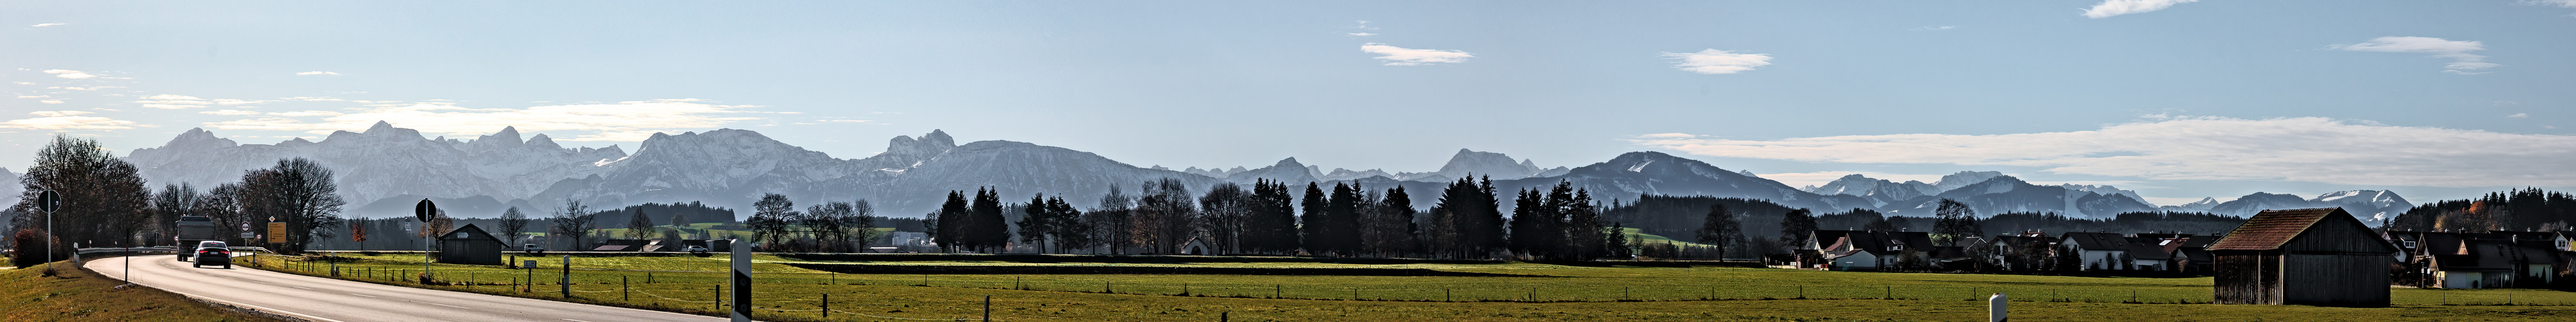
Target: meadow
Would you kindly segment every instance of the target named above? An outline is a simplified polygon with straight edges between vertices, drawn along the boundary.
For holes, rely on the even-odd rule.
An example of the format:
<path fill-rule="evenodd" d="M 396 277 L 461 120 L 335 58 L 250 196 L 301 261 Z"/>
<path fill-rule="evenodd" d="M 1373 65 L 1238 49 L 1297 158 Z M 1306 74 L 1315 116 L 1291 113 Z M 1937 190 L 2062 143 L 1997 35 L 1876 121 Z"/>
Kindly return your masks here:
<path fill-rule="evenodd" d="M 2129 278 L 1811 271 L 1754 268 L 1581 266 L 1510 262 L 1486 263 L 1351 264 L 1318 262 L 1228 262 L 1223 256 L 1197 262 L 1161 260 L 1144 264 L 1112 257 L 1085 263 L 1080 255 L 1041 263 L 963 260 L 894 262 L 804 259 L 792 254 L 761 254 L 755 258 L 755 303 L 762 319 L 789 321 L 866 321 L 887 318 L 936 319 L 981 318 L 984 296 L 990 296 L 995 320 L 1218 320 L 1386 320 L 1390 321 L 1507 320 L 1962 320 L 1982 317 L 1986 295 L 2009 293 L 2019 320 L 2092 320 L 2106 315 L 2174 320 L 2301 320 L 2331 318 L 2382 320 L 2539 320 L 2576 312 L 2576 293 L 2536 290 L 2392 290 L 2396 307 L 2363 309 L 2292 306 L 2210 305 L 2209 278 Z M 720 294 L 728 257 L 574 255 L 569 298 L 552 282 L 563 276 L 561 255 L 547 256 L 533 269 L 436 264 L 431 284 L 420 283 L 421 254 L 346 254 L 331 261 L 310 257 L 264 258 L 262 267 L 310 275 L 328 275 L 329 263 L 339 263 L 340 278 L 410 286 L 704 314 L 723 311 L 713 300 Z M 1507 277 L 1292 275 L 960 274 L 842 274 L 802 268 L 798 265 L 1072 266 L 1205 267 L 1326 269 L 1395 267 L 1511 275 Z"/>

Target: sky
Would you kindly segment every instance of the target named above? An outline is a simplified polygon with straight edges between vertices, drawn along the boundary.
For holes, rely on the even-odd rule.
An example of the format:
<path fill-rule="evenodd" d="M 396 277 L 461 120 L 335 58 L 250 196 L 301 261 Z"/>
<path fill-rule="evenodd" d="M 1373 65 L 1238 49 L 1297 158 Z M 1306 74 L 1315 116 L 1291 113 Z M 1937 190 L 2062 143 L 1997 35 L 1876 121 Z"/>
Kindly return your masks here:
<path fill-rule="evenodd" d="M 361 130 L 380 120 L 435 136 L 472 138 L 510 125 L 568 146 L 633 148 L 652 133 L 739 128 L 846 159 L 881 153 L 890 137 L 944 130 L 962 141 L 1009 140 L 1072 148 L 1139 166 L 1262 167 L 1288 157 L 1327 168 L 1433 171 L 1459 148 L 1499 152 L 1547 166 L 1582 166 L 1636 150 L 1673 153 L 1804 187 L 1854 172 L 1885 179 L 1930 181 L 1957 171 L 2000 171 L 2038 183 L 2111 184 L 2168 204 L 2261 191 L 2309 196 L 2339 190 L 2383 188 L 2422 203 L 2520 187 L 2576 189 L 2576 25 L 2576 0 L 2379 1 L 2053 0 L 1949 3 L 1898 1 L 1455 2 L 959 1 L 775 2 L 248 2 L 0 1 L 0 17 L 0 166 L 21 171 L 54 134 L 93 138 L 118 152 L 156 146 L 193 127 L 251 145 Z"/>

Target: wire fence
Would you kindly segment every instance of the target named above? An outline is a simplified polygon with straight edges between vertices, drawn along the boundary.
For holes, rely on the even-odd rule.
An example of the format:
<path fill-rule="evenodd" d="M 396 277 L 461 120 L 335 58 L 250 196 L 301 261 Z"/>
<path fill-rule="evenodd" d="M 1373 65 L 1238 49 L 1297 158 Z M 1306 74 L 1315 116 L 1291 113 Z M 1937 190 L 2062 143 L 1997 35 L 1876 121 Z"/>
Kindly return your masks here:
<path fill-rule="evenodd" d="M 936 318 L 965 311 L 958 302 L 936 302 L 935 307 L 893 309 L 868 313 L 854 311 L 884 300 L 865 297 L 872 287 L 896 286 L 1187 297 L 1414 302 L 1524 302 L 1528 303 L 1795 300 L 1981 301 L 1995 293 L 2006 293 L 2015 302 L 2174 304 L 2204 304 L 2213 302 L 2208 286 L 2140 284 L 2099 286 L 1919 283 L 1904 285 L 1877 285 L 1740 280 L 1701 284 L 1677 283 L 1651 278 L 1465 277 L 1231 276 L 1185 275 L 988 275 L 788 273 L 755 273 L 755 285 L 775 285 L 758 288 L 754 310 L 795 321 L 857 316 L 895 320 L 946 321 L 981 320 L 977 318 Z M 276 259 L 243 264 L 297 273 L 397 285 L 464 290 L 481 293 L 578 301 L 686 312 L 725 312 L 729 272 L 579 269 L 543 268 L 502 269 L 489 266 L 431 264 L 429 274 L 422 274 L 420 264 L 342 264 L 334 269 L 332 262 Z M 2391 299 L 2398 305 L 2487 305 L 2576 306 L 2576 295 L 2532 295 L 2514 292 L 2426 292 L 2399 292 Z M 1290 278 L 1290 283 L 1255 282 Z M 846 294 L 839 303 L 832 300 L 833 294 Z"/>

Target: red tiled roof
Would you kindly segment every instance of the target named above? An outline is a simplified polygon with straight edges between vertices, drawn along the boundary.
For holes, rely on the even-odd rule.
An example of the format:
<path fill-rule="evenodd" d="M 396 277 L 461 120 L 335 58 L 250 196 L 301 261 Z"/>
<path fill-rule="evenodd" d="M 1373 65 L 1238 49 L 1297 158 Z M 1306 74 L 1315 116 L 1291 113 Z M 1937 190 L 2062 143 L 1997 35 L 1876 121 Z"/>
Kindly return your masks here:
<path fill-rule="evenodd" d="M 2272 210 L 2262 211 L 2234 230 L 2224 238 L 2206 249 L 2212 250 L 2266 250 L 2277 249 L 2290 240 L 2325 218 L 2336 215 L 2349 216 L 2340 208 L 2314 208 L 2310 209 Z"/>

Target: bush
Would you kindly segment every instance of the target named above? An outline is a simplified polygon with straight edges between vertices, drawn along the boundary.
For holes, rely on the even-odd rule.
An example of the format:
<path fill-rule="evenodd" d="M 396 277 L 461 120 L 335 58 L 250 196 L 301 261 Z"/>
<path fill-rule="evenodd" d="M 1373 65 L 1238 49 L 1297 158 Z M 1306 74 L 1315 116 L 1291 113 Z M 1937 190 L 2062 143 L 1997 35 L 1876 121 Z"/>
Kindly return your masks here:
<path fill-rule="evenodd" d="M 23 246 L 12 248 L 13 253 L 8 255 L 12 266 L 23 268 L 38 265 L 52 261 L 45 259 L 46 252 L 45 247 L 46 243 L 43 232 L 33 229 L 19 229 L 11 238 L 13 245 Z M 68 258 L 69 253 L 62 251 L 57 251 L 53 253 L 55 259 Z M 58 242 L 53 245 L 61 246 Z"/>

